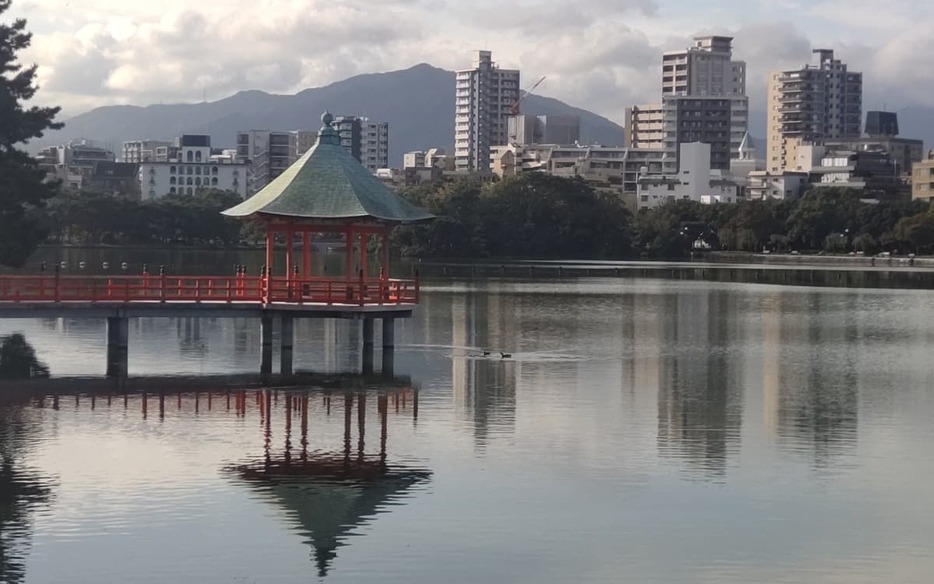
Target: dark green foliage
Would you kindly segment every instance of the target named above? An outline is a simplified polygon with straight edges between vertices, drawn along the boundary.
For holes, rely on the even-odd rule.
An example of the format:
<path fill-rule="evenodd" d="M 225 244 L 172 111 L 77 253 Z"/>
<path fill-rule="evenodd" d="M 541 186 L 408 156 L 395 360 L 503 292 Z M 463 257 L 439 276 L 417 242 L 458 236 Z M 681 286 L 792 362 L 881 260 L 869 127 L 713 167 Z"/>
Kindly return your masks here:
<path fill-rule="evenodd" d="M 16 333 L 0 338 L 0 379 L 26 379 L 40 377 L 48 377 L 48 368 L 36 358 L 35 351 L 22 334 Z"/>
<path fill-rule="evenodd" d="M 220 212 L 242 201 L 238 194 L 216 190 L 211 190 L 193 195 L 172 195 L 150 202 L 143 202 L 90 192 L 63 194 L 52 200 L 49 206 L 49 229 L 52 239 L 61 243 L 102 244 L 157 244 L 224 245 L 238 243 L 244 226 L 243 222 L 222 216 Z"/>
<path fill-rule="evenodd" d="M 0 24 L 0 265 L 21 266 L 46 235 L 40 211 L 48 199 L 56 193 L 57 185 L 44 182 L 45 174 L 31 157 L 16 147 L 29 140 L 41 137 L 45 130 L 61 128 L 61 124 L 55 123 L 54 118 L 60 108 L 25 107 L 24 103 L 34 97 L 37 89 L 35 84 L 36 64 L 25 68 L 17 60 L 17 53 L 30 45 L 31 35 L 25 30 L 26 20 L 18 19 L 11 24 Z M 11 0 L 0 0 L 0 15 L 10 8 Z"/>
<path fill-rule="evenodd" d="M 490 184 L 464 181 L 411 189 L 404 195 L 411 201 L 437 215 L 438 219 L 428 224 L 398 229 L 395 240 L 408 255 L 474 258 L 481 257 L 502 257 L 623 258 L 629 255 L 631 246 L 630 215 L 619 198 L 599 194 L 582 181 L 535 173 L 531 173 Z"/>

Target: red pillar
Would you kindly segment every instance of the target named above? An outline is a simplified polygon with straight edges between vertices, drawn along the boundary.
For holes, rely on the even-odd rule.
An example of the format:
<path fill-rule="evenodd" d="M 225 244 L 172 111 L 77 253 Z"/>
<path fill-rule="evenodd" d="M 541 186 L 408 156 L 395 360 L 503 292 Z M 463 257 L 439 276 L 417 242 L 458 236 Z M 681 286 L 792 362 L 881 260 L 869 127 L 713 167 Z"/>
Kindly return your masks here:
<path fill-rule="evenodd" d="M 364 278 L 368 276 L 367 253 L 367 249 L 368 233 L 359 233 L 360 249 L 360 259 L 361 263 L 360 268 L 362 272 Z"/>
<path fill-rule="evenodd" d="M 346 248 L 345 257 L 345 278 L 349 280 L 353 277 L 353 231 L 352 227 L 348 227 L 345 233 Z"/>
<path fill-rule="evenodd" d="M 293 270 L 294 260 L 293 256 L 294 248 L 294 229 L 290 223 L 286 231 L 286 280 L 291 282 L 293 278 Z"/>
<path fill-rule="evenodd" d="M 311 276 L 311 233 L 307 231 L 302 231 L 302 277 L 308 280 Z"/>
<path fill-rule="evenodd" d="M 385 229 L 382 233 L 381 242 L 382 259 L 381 263 L 382 271 L 382 276 L 384 280 L 389 280 L 389 263 L 390 259 L 389 240 L 389 230 Z"/>
<path fill-rule="evenodd" d="M 266 251 L 266 256 L 265 263 L 267 271 L 267 275 L 271 275 L 272 271 L 273 263 L 275 239 L 275 233 L 270 224 L 267 228 Z"/>

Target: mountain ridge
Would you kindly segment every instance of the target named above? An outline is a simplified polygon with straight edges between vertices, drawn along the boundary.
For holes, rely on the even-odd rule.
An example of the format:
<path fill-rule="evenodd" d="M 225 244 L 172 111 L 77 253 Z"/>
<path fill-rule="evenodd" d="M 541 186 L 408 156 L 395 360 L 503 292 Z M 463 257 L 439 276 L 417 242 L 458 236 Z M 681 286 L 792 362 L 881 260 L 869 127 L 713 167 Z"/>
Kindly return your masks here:
<path fill-rule="evenodd" d="M 168 104 L 102 106 L 67 119 L 63 129 L 47 133 L 42 139 L 30 143 L 30 151 L 83 138 L 106 144 L 118 154 L 125 140 L 172 140 L 182 134 L 210 134 L 215 147 L 235 147 L 237 131 L 260 129 L 284 131 L 300 129 L 318 129 L 320 115 L 326 110 L 336 115 L 358 115 L 390 123 L 390 166 L 400 166 L 404 152 L 435 147 L 452 148 L 454 135 L 454 73 L 424 63 L 405 69 L 389 72 L 361 74 L 321 87 L 303 89 L 294 94 L 275 94 L 256 89 L 244 90 L 212 102 Z M 552 98 L 531 94 L 523 100 L 523 113 L 537 115 L 581 115 L 581 141 L 609 145 L 622 145 L 623 128 L 605 117 Z"/>

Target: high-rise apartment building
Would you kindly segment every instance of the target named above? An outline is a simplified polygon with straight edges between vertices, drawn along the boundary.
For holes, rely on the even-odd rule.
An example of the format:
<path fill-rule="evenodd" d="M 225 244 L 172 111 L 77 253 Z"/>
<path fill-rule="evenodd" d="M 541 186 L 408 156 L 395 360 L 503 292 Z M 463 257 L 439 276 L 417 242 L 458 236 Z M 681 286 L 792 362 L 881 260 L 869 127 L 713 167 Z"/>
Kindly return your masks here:
<path fill-rule="evenodd" d="M 520 96 L 520 71 L 501 69 L 494 64 L 490 51 L 479 51 L 472 68 L 456 71 L 455 155 L 456 170 L 490 172 L 491 145 L 508 144 L 508 117 L 519 112 L 512 111 Z"/>
<path fill-rule="evenodd" d="M 695 37 L 695 45 L 684 50 L 664 53 L 662 61 L 662 103 L 636 106 L 626 109 L 626 145 L 633 148 L 663 149 L 667 155 L 665 173 L 677 172 L 680 145 L 699 141 L 710 145 L 711 165 L 712 169 L 729 170 L 731 158 L 738 157 L 741 143 L 748 130 L 748 99 L 745 94 L 746 82 L 746 62 L 732 60 L 732 38 L 721 36 Z"/>
<path fill-rule="evenodd" d="M 508 144 L 524 145 L 545 144 L 571 145 L 580 141 L 580 117 L 571 115 L 532 115 L 520 114 L 508 118 Z"/>
<path fill-rule="evenodd" d="M 828 141 L 856 139 L 860 137 L 862 94 L 862 74 L 848 71 L 846 64 L 835 58 L 833 50 L 819 49 L 814 51 L 818 61 L 795 70 L 770 73 L 768 93 L 767 170 L 772 173 L 796 170 L 794 161 L 798 159 L 798 149 L 803 146 L 823 144 Z"/>
<path fill-rule="evenodd" d="M 343 147 L 371 172 L 375 173 L 379 169 L 389 167 L 388 157 L 389 145 L 389 127 L 388 122 L 376 122 L 364 117 L 344 115 L 335 117 L 332 125 L 337 132 Z"/>
<path fill-rule="evenodd" d="M 249 187 L 249 193 L 255 193 L 281 174 L 314 144 L 317 133 L 311 130 L 285 131 L 252 130 L 237 132 L 237 155 L 241 160 L 248 161 L 252 167 L 251 181 Z"/>
<path fill-rule="evenodd" d="M 746 82 L 745 75 L 746 67 L 745 62 L 732 60 L 732 37 L 718 36 L 694 37 L 695 45 L 684 50 L 664 52 L 662 63 L 662 96 L 745 96 Z"/>

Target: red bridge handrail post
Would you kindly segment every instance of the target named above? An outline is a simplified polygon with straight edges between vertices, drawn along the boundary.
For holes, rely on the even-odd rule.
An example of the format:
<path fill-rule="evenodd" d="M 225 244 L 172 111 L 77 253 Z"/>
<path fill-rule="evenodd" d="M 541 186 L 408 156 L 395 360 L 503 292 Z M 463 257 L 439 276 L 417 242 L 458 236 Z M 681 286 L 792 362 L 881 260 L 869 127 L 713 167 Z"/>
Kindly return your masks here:
<path fill-rule="evenodd" d="M 56 264 L 55 268 L 54 283 L 54 302 L 60 302 L 60 266 Z"/>

